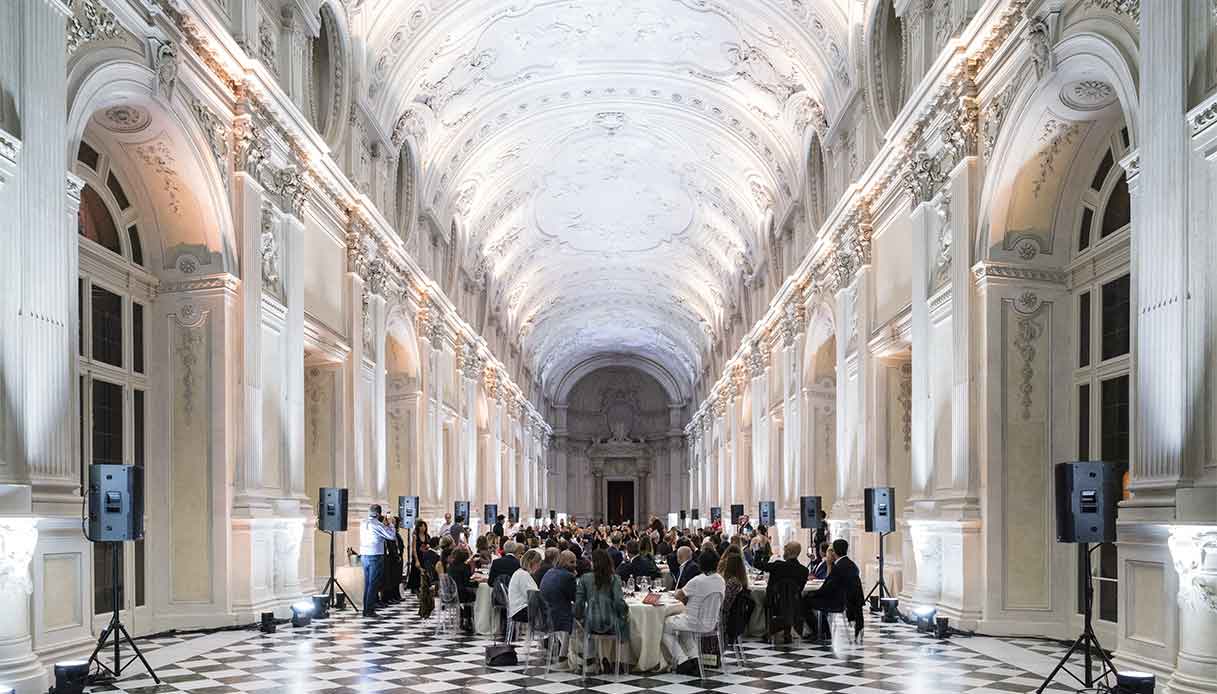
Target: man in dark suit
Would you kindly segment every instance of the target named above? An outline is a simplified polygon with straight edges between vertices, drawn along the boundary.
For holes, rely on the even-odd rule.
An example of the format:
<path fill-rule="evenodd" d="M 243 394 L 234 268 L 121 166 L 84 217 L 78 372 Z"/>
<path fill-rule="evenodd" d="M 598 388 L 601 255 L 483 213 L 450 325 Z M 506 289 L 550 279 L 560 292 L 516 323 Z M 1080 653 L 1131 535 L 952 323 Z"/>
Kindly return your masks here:
<path fill-rule="evenodd" d="M 769 595 L 767 608 L 770 612 L 772 633 L 782 632 L 784 643 L 791 643 L 791 631 L 800 621 L 799 616 L 802 591 L 808 579 L 809 572 L 807 567 L 800 563 L 799 556 L 802 551 L 800 543 L 791 541 L 784 546 L 782 559 L 769 561 L 756 567 L 760 571 L 767 572 L 770 576 L 768 589 Z M 778 599 L 788 595 L 787 601 L 794 604 L 780 604 Z"/>
<path fill-rule="evenodd" d="M 493 588 L 500 577 L 509 581 L 514 573 L 520 568 L 519 555 L 523 555 L 522 544 L 510 541 L 504 544 L 504 555 L 493 560 L 490 566 L 488 580 L 489 585 Z"/>
<path fill-rule="evenodd" d="M 627 581 L 631 578 L 638 578 L 657 579 L 660 575 L 660 571 L 655 562 L 653 556 L 641 554 L 639 543 L 632 539 L 626 545 L 626 552 L 629 558 L 617 568 L 617 574 L 623 581 Z"/>
<path fill-rule="evenodd" d="M 830 545 L 826 554 L 826 559 L 830 567 L 828 575 L 820 589 L 805 599 L 806 617 L 808 624 L 816 624 L 822 639 L 828 635 L 827 613 L 831 612 L 846 611 L 850 606 L 847 600 L 851 594 L 855 594 L 855 599 L 861 603 L 861 581 L 858 567 L 848 556 L 848 542 L 842 539 L 837 539 Z M 861 615 L 856 614 L 855 631 L 860 632 L 863 626 Z"/>
<path fill-rule="evenodd" d="M 574 572 L 577 557 L 568 550 L 560 553 L 557 564 L 546 573 L 539 589 L 549 609 L 552 629 L 569 633 L 573 630 L 574 616 L 574 601 L 576 597 L 576 580 Z"/>
<path fill-rule="evenodd" d="M 615 532 L 610 536 L 610 544 L 606 551 L 612 560 L 614 569 L 618 568 L 625 559 L 624 554 L 621 549 L 622 538 L 620 534 Z"/>
<path fill-rule="evenodd" d="M 695 562 L 692 548 L 687 545 L 678 548 L 675 555 L 678 568 L 673 574 L 675 583 L 675 589 L 681 589 L 693 578 L 700 574 L 697 562 Z"/>

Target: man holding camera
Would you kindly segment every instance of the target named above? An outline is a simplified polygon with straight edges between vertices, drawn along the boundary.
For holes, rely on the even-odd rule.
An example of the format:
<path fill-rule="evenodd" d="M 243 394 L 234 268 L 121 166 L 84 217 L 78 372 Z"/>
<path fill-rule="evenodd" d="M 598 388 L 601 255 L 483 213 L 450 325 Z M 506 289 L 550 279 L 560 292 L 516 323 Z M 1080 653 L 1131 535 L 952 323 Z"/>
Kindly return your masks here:
<path fill-rule="evenodd" d="M 363 617 L 378 617 L 375 611 L 382 574 L 384 570 L 385 541 L 396 541 L 396 532 L 386 525 L 380 505 L 374 504 L 369 507 L 368 517 L 362 521 L 360 532 L 360 553 L 364 575 Z"/>

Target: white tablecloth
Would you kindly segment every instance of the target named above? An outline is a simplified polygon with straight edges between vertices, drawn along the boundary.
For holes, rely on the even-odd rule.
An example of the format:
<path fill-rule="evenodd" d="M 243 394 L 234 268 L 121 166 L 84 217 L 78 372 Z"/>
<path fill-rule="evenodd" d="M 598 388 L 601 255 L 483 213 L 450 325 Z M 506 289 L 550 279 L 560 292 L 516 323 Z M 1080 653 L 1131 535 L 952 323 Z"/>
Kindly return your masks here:
<path fill-rule="evenodd" d="M 664 596 L 664 604 L 653 606 L 644 604 L 639 600 L 630 597 L 626 598 L 630 622 L 630 638 L 628 648 L 622 648 L 620 654 L 622 662 L 631 664 L 635 671 L 643 672 L 666 668 L 668 664 L 668 654 L 663 651 L 662 638 L 664 623 L 668 616 L 683 613 L 686 608 L 669 593 Z M 578 671 L 582 668 L 581 659 L 585 635 L 577 629 L 572 638 L 569 662 L 571 667 Z M 611 656 L 611 652 L 606 645 L 601 657 L 607 658 Z"/>
<path fill-rule="evenodd" d="M 746 633 L 750 636 L 767 638 L 766 627 L 767 581 L 756 581 L 749 584 L 749 590 L 755 605 L 754 611 Z M 814 592 L 822 585 L 823 581 L 813 580 L 804 585 L 804 595 Z"/>
<path fill-rule="evenodd" d="M 473 611 L 475 632 L 480 635 L 493 637 L 497 634 L 500 627 L 500 618 L 498 610 L 494 609 L 492 601 L 492 587 L 487 583 L 483 582 L 478 585 Z"/>

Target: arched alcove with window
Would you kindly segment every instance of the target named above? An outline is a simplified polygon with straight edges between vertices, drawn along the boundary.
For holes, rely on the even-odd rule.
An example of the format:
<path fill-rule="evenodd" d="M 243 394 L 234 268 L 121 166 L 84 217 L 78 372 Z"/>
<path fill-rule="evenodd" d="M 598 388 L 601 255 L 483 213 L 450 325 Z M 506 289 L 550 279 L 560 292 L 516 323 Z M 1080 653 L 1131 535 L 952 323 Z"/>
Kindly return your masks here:
<path fill-rule="evenodd" d="M 893 0 L 881 0 L 874 5 L 868 28 L 868 39 L 866 72 L 872 87 L 868 92 L 877 126 L 882 133 L 890 126 L 908 98 L 909 90 L 908 67 L 907 63 L 908 53 L 904 23 L 897 11 Z"/>
<path fill-rule="evenodd" d="M 145 220 L 122 177 L 96 134 L 81 139 L 73 171 L 83 182 L 77 219 L 79 246 L 77 384 L 80 414 L 81 485 L 85 486 L 88 464 L 128 464 L 145 467 L 148 417 L 153 388 L 148 365 L 149 346 L 145 338 L 156 281 L 146 267 L 139 227 Z M 106 615 L 113 609 L 114 587 L 111 563 L 116 557 L 120 568 L 119 585 L 128 589 L 126 609 L 143 611 L 147 606 L 144 539 L 130 543 L 100 543 L 93 546 L 93 612 Z"/>
<path fill-rule="evenodd" d="M 822 144 L 818 136 L 813 136 L 808 150 L 807 167 L 808 196 L 806 205 L 807 215 L 807 220 L 810 230 L 810 238 L 807 246 L 810 247 L 827 218 L 830 207 L 828 192 L 827 172 Z"/>
<path fill-rule="evenodd" d="M 343 25 L 332 4 L 326 3 L 319 10 L 319 34 L 311 39 L 309 73 L 309 117 L 314 126 L 326 141 L 332 145 L 339 140 L 344 110 L 343 102 L 347 98 L 346 55 Z"/>
<path fill-rule="evenodd" d="M 394 225 L 403 242 L 407 242 L 411 237 L 417 216 L 415 209 L 415 196 L 417 180 L 416 161 L 412 145 L 407 141 L 401 147 L 398 158 L 396 176 L 396 193 L 394 201 Z"/>

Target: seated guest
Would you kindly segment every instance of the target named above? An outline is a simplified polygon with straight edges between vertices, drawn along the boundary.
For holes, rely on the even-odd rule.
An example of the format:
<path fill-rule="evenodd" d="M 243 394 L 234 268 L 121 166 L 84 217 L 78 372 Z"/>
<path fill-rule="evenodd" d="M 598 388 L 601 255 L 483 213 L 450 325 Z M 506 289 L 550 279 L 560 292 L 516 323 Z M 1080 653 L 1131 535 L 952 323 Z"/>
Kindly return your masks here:
<path fill-rule="evenodd" d="M 801 623 L 801 599 L 803 587 L 808 577 L 808 569 L 800 563 L 799 559 L 802 549 L 800 543 L 791 541 L 783 547 L 783 558 L 759 565 L 755 568 L 770 574 L 770 582 L 767 608 L 771 617 L 771 633 L 783 632 L 784 643 L 791 643 L 791 630 Z M 784 598 L 789 604 L 780 603 Z"/>
<path fill-rule="evenodd" d="M 440 537 L 439 544 L 439 552 L 442 563 L 446 566 L 450 564 L 451 554 L 456 545 L 448 534 Z"/>
<path fill-rule="evenodd" d="M 556 565 L 546 573 L 540 585 L 540 591 L 550 612 L 551 630 L 569 632 L 573 629 L 573 606 L 576 596 L 576 580 L 574 571 L 576 562 L 575 554 L 568 549 L 560 554 Z"/>
<path fill-rule="evenodd" d="M 856 565 L 848 556 L 848 542 L 842 539 L 837 539 L 827 548 L 826 559 L 829 565 L 828 575 L 820 589 L 805 599 L 806 617 L 808 624 L 816 624 L 821 637 L 827 637 L 828 633 L 826 614 L 830 612 L 845 612 L 848 620 L 854 622 L 855 632 L 861 633 L 863 625 L 861 605 L 863 601 L 859 571 Z"/>
<path fill-rule="evenodd" d="M 748 590 L 748 581 L 747 572 L 742 559 L 742 554 L 737 547 L 732 547 L 733 551 L 726 554 L 720 559 L 718 571 L 725 581 L 725 591 L 723 604 L 720 614 L 720 619 L 726 620 L 731 614 L 735 601 L 740 594 Z"/>
<path fill-rule="evenodd" d="M 628 608 L 624 600 L 620 576 L 613 574 L 612 561 L 605 550 L 595 550 L 592 555 L 592 571 L 578 578 L 574 606 L 576 618 L 582 622 L 585 629 L 591 634 L 614 634 L 618 640 L 629 642 L 629 627 Z M 601 659 L 602 673 L 611 670 L 611 663 L 606 659 Z"/>
<path fill-rule="evenodd" d="M 828 543 L 826 542 L 820 545 L 818 553 L 819 559 L 815 564 L 811 571 L 811 577 L 817 580 L 823 580 L 827 578 L 829 572 L 830 564 L 827 559 L 827 554 L 829 547 Z"/>
<path fill-rule="evenodd" d="M 621 565 L 625 558 L 621 548 L 622 540 L 620 533 L 614 532 L 610 538 L 610 543 L 607 552 L 615 568 Z"/>
<path fill-rule="evenodd" d="M 537 569 L 534 571 L 533 576 L 536 583 L 540 585 L 547 571 L 551 569 L 555 564 L 560 553 L 556 546 L 549 546 L 544 551 L 543 558 Z"/>
<path fill-rule="evenodd" d="M 474 560 L 477 567 L 482 567 L 489 566 L 493 559 L 490 542 L 488 536 L 480 536 L 476 539 L 475 546 L 476 550 Z"/>
<path fill-rule="evenodd" d="M 508 541 L 504 546 L 504 554 L 490 563 L 488 582 L 493 588 L 499 580 L 509 580 L 521 566 L 519 558 L 523 553 L 523 548 L 518 542 Z"/>
<path fill-rule="evenodd" d="M 579 544 L 572 543 L 570 550 L 576 558 L 574 572 L 576 576 L 580 576 L 587 572 L 591 571 L 591 564 L 589 559 L 585 557 L 582 549 Z"/>
<path fill-rule="evenodd" d="M 675 589 L 681 589 L 693 578 L 698 574 L 698 565 L 693 560 L 693 553 L 692 548 L 686 545 L 677 549 L 675 556 L 678 569 L 673 572 Z"/>
<path fill-rule="evenodd" d="M 631 540 L 626 546 L 626 552 L 631 557 L 617 568 L 617 574 L 623 582 L 635 578 L 657 579 L 661 573 L 655 563 L 653 555 L 649 553 L 643 554 L 640 550 L 640 545 L 638 541 Z M 649 548 L 649 538 L 643 538 Z"/>
<path fill-rule="evenodd" d="M 461 627 L 467 633 L 473 633 L 472 620 L 472 607 L 476 597 L 477 585 L 472 579 L 472 570 L 468 563 L 470 554 L 466 548 L 456 548 L 451 555 L 451 564 L 446 571 L 456 584 L 458 592 L 458 598 L 461 605 Z"/>
<path fill-rule="evenodd" d="M 666 618 L 663 633 L 663 644 L 672 656 L 676 672 L 685 675 L 696 675 L 699 671 L 697 661 L 692 655 L 695 650 L 693 633 L 710 632 L 716 628 L 720 617 L 717 604 L 710 608 L 711 596 L 723 597 L 725 593 L 725 580 L 716 572 L 719 559 L 713 552 L 702 552 L 698 565 L 700 574 L 689 581 L 682 590 L 677 590 L 676 598 L 685 604 L 686 612 Z"/>
<path fill-rule="evenodd" d="M 524 554 L 521 567 L 511 576 L 508 588 L 508 598 L 507 615 L 513 622 L 524 623 L 528 622 L 528 593 L 539 589 L 531 573 L 536 570 L 541 561 L 541 554 L 533 549 Z"/>

